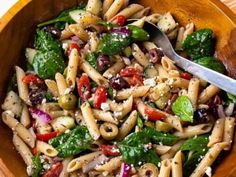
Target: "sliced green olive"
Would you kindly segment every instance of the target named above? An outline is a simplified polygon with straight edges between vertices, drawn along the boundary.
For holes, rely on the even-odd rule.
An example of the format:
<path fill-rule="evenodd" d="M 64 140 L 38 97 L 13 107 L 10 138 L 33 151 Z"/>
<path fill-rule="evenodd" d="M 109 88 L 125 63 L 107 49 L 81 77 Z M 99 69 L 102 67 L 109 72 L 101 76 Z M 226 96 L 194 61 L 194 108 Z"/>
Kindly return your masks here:
<path fill-rule="evenodd" d="M 76 106 L 77 99 L 75 95 L 71 94 L 67 94 L 59 96 L 58 102 L 60 107 L 66 110 L 71 110 L 75 108 Z"/>

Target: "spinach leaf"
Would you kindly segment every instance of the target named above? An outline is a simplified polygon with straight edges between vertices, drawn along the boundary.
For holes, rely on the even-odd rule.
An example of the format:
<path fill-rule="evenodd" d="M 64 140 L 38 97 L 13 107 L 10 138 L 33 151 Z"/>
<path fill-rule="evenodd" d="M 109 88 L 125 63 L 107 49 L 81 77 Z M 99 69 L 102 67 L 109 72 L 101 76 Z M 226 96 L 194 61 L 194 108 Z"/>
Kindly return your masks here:
<path fill-rule="evenodd" d="M 145 128 L 144 130 L 139 132 L 130 134 L 124 141 L 119 144 L 119 148 L 123 158 L 125 162 L 129 163 L 130 164 L 138 165 L 140 161 L 141 162 L 149 162 L 153 163 L 157 165 L 160 161 L 159 157 L 157 155 L 153 149 L 144 148 L 150 143 L 160 143 L 166 145 L 171 145 L 175 143 L 178 139 L 176 136 L 164 133 L 158 132 L 154 129 L 150 128 Z"/>
<path fill-rule="evenodd" d="M 130 45 L 131 41 L 131 37 L 127 35 L 123 35 L 112 33 L 111 34 L 107 34 L 103 36 L 98 46 L 98 51 L 105 55 L 114 55 L 120 53 L 126 47 Z"/>
<path fill-rule="evenodd" d="M 76 22 L 70 17 L 69 13 L 74 10 L 77 10 L 82 9 L 86 6 L 83 5 L 82 6 L 71 8 L 66 10 L 62 12 L 55 18 L 45 22 L 39 24 L 38 27 L 41 27 L 53 24 L 55 25 L 55 27 L 61 30 L 63 30 L 65 28 L 65 24 L 67 23 L 70 24 Z"/>
<path fill-rule="evenodd" d="M 113 100 L 114 98 L 113 89 L 109 84 L 108 90 L 108 94 L 109 98 Z"/>
<path fill-rule="evenodd" d="M 112 28 L 113 27 L 119 27 L 117 24 L 105 21 L 102 20 L 98 22 L 98 24 L 108 27 Z"/>
<path fill-rule="evenodd" d="M 61 55 L 62 55 L 62 50 L 60 42 L 54 38 L 51 34 L 45 31 L 44 29 L 40 30 L 38 29 L 36 33 L 34 44 L 35 49 L 43 51 L 53 51 Z"/>
<path fill-rule="evenodd" d="M 186 177 L 190 176 L 192 172 L 193 172 L 197 165 L 201 160 L 203 156 L 207 153 L 208 149 L 207 145 L 209 141 L 209 135 L 200 135 L 202 136 L 195 137 L 188 140 L 183 144 L 182 145 L 180 149 L 182 150 L 185 155 L 185 160 L 183 165 L 183 169 L 185 169 L 183 172 L 183 176 Z"/>
<path fill-rule="evenodd" d="M 39 177 L 41 172 L 42 172 L 43 168 L 43 167 L 40 160 L 40 153 L 37 153 L 37 155 L 32 157 L 33 164 L 33 168 L 32 177 Z"/>
<path fill-rule="evenodd" d="M 229 93 L 227 93 L 227 95 L 229 102 L 236 103 L 236 96 L 233 95 Z"/>
<path fill-rule="evenodd" d="M 214 53 L 215 47 L 215 43 L 213 37 L 213 31 L 210 29 L 202 29 L 193 33 L 186 38 L 183 43 L 183 48 L 192 59 L 198 59 L 203 57 L 212 56 Z"/>
<path fill-rule="evenodd" d="M 139 27 L 132 25 L 128 25 L 128 27 L 131 31 L 132 32 L 131 35 L 132 40 L 136 42 L 137 41 L 145 41 L 149 40 L 149 36 L 150 37 L 148 33 L 143 29 Z"/>
<path fill-rule="evenodd" d="M 97 66 L 96 62 L 98 57 L 98 53 L 94 52 L 90 52 L 86 55 L 86 59 L 91 66 L 96 69 L 97 69 Z"/>
<path fill-rule="evenodd" d="M 172 105 L 172 111 L 173 111 L 175 115 L 179 116 L 181 119 L 181 120 L 189 122 L 193 122 L 193 113 L 194 113 L 192 104 L 188 97 L 186 96 L 181 96 L 176 99 L 176 100 Z"/>
<path fill-rule="evenodd" d="M 185 162 L 184 161 L 183 167 L 184 171 L 183 169 L 183 176 L 185 177 L 189 177 L 195 169 L 206 153 L 207 152 L 205 152 L 199 151 L 201 152 L 196 152 L 192 154 L 188 153 L 189 155 L 189 156 Z"/>
<path fill-rule="evenodd" d="M 181 149 L 183 151 L 199 151 L 197 152 L 204 150 L 202 149 L 206 148 L 209 141 L 209 136 L 207 135 L 201 135 L 203 136 L 199 136 L 195 138 L 195 137 L 191 139 L 189 139 L 182 144 Z"/>
<path fill-rule="evenodd" d="M 91 144 L 92 144 L 93 140 L 86 127 L 77 125 L 77 127 L 70 132 L 59 136 L 54 138 L 49 141 L 49 145 L 50 144 L 57 149 L 58 153 L 58 156 L 61 157 L 65 158 L 66 157 L 78 154 L 90 148 Z"/>
<path fill-rule="evenodd" d="M 160 162 L 159 158 L 156 153 L 150 152 L 149 151 L 151 150 L 147 150 L 143 147 L 147 144 L 150 143 L 150 139 L 142 132 L 136 132 L 138 133 L 133 133 L 128 136 L 124 141 L 120 143 L 119 148 L 120 151 L 122 155 L 123 160 L 127 163 L 137 165 L 140 163 L 138 162 L 150 162 L 147 160 L 151 160 L 151 161 L 156 163 Z M 150 153 L 151 153 L 146 159 L 143 157 Z M 153 156 L 152 158 L 149 156 Z"/>
<path fill-rule="evenodd" d="M 45 79 L 54 79 L 56 73 L 58 72 L 63 73 L 65 66 L 65 65 L 64 61 L 62 57 L 59 53 L 52 51 L 38 51 L 35 56 L 32 64 L 35 72 L 39 75 L 40 78 Z"/>
<path fill-rule="evenodd" d="M 225 72 L 225 68 L 221 61 L 213 57 L 202 57 L 204 58 L 200 58 L 194 61 L 195 62 L 203 66 L 216 71 L 220 73 L 224 73 Z"/>
<path fill-rule="evenodd" d="M 140 115 L 138 115 L 137 120 L 137 126 L 142 129 L 144 125 L 143 122 L 142 117 L 141 119 Z"/>
<path fill-rule="evenodd" d="M 53 38 L 51 34 L 42 29 L 43 30 L 37 30 L 37 33 L 35 39 L 34 45 L 37 50 L 38 48 L 38 50 L 34 57 L 32 64 L 34 70 L 39 76 L 40 77 L 44 79 L 52 79 L 54 78 L 56 73 L 58 72 L 63 73 L 64 69 L 65 69 L 65 65 L 62 52 L 61 46 L 59 41 Z"/>
<path fill-rule="evenodd" d="M 168 133 L 165 133 L 159 132 L 152 128 L 147 127 L 147 128 L 144 129 L 143 132 L 145 135 L 146 136 L 150 138 L 152 142 L 165 145 L 172 145 L 178 141 L 179 139 L 178 137 Z"/>

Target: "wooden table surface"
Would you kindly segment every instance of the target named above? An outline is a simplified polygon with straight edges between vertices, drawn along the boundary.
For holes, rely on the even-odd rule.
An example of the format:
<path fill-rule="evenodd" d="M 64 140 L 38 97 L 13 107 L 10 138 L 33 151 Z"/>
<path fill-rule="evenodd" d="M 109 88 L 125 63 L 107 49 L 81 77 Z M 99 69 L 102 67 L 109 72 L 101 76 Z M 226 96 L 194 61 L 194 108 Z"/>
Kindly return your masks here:
<path fill-rule="evenodd" d="M 1 159 L 0 160 L 0 177 L 14 177 L 14 176 L 7 168 Z M 225 4 L 236 14 L 236 0 L 220 0 Z M 236 170 L 236 169 L 234 169 L 232 170 Z"/>

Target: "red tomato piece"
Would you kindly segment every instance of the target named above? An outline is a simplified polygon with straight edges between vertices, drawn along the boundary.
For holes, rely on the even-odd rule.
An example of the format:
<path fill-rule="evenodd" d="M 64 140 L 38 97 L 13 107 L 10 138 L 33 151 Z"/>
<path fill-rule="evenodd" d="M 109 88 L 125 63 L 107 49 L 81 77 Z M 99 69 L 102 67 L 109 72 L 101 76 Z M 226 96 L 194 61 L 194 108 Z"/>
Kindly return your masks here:
<path fill-rule="evenodd" d="M 122 15 L 119 15 L 115 17 L 112 21 L 114 23 L 120 26 L 124 26 L 124 25 L 126 21 L 126 17 Z"/>
<path fill-rule="evenodd" d="M 184 72 L 180 74 L 180 77 L 184 79 L 189 80 L 192 78 L 192 75 L 188 73 Z"/>
<path fill-rule="evenodd" d="M 36 138 L 39 140 L 44 141 L 48 142 L 47 141 L 57 136 L 57 132 L 49 132 L 51 133 L 41 134 L 36 134 Z"/>
<path fill-rule="evenodd" d="M 61 163 L 59 162 L 58 162 L 52 166 L 52 168 L 45 173 L 44 173 L 43 177 L 59 177 L 59 176 L 61 172 L 63 167 Z"/>
<path fill-rule="evenodd" d="M 143 80 L 141 76 L 135 75 L 129 80 L 130 87 L 131 86 L 137 86 L 135 85 L 142 86 L 143 84 Z"/>
<path fill-rule="evenodd" d="M 84 101 L 87 101 L 91 96 L 91 87 L 89 77 L 88 78 L 87 74 L 83 74 L 80 78 L 81 79 L 77 79 L 77 90 L 81 99 Z"/>
<path fill-rule="evenodd" d="M 149 107 L 146 106 L 144 112 L 147 116 L 148 118 L 148 120 L 152 121 L 163 120 L 166 116 L 162 113 L 159 111 L 153 108 Z"/>
<path fill-rule="evenodd" d="M 101 108 L 101 104 L 105 102 L 106 102 L 107 98 L 107 89 L 103 86 L 98 86 L 98 87 L 95 92 L 94 101 L 94 105 L 93 103 L 94 108 L 99 109 Z"/>
<path fill-rule="evenodd" d="M 143 75 L 142 71 L 136 68 L 131 67 L 127 67 L 127 68 L 121 70 L 120 72 L 120 76 L 123 77 L 129 77 L 138 76 L 142 76 Z"/>
<path fill-rule="evenodd" d="M 67 50 L 67 55 L 69 56 L 71 51 L 73 50 L 71 49 L 77 49 L 77 51 L 80 51 L 80 49 L 79 45 L 75 43 L 71 43 L 70 45 L 69 43 L 69 48 Z"/>
<path fill-rule="evenodd" d="M 117 146 L 113 145 L 101 145 L 102 151 L 104 155 L 111 156 L 119 156 L 120 155 L 119 148 L 118 150 Z"/>
<path fill-rule="evenodd" d="M 37 147 L 34 147 L 33 150 L 33 155 L 37 155 L 38 152 Z"/>
<path fill-rule="evenodd" d="M 37 76 L 33 74 L 27 74 L 29 75 L 25 75 L 22 79 L 22 82 L 26 84 L 38 84 L 42 83 L 42 80 Z"/>

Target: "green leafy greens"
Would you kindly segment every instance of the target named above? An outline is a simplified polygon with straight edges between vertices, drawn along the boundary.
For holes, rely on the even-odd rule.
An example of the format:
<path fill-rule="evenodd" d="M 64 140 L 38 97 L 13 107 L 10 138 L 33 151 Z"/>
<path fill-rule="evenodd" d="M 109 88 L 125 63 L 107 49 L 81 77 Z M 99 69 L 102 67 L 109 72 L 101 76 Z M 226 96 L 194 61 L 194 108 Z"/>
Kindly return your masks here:
<path fill-rule="evenodd" d="M 90 52 L 85 56 L 87 57 L 85 57 L 88 62 L 93 68 L 97 69 L 97 65 L 96 62 L 98 57 L 98 53 L 94 52 Z"/>
<path fill-rule="evenodd" d="M 209 56 L 213 56 L 215 48 L 215 43 L 213 37 L 213 31 L 210 29 L 202 29 L 195 32 L 194 32 L 185 39 L 183 43 L 183 48 L 192 59 L 195 60 L 200 58 Z"/>
<path fill-rule="evenodd" d="M 135 133 L 130 134 L 127 138 L 119 144 L 119 148 L 123 158 L 125 162 L 129 163 L 130 164 L 138 165 L 140 161 L 141 162 L 148 162 L 153 163 L 156 165 L 161 161 L 153 149 L 145 148 L 146 145 L 147 147 L 149 143 L 157 143 L 167 145 L 171 145 L 175 143 L 179 138 L 173 135 L 165 133 L 158 132 L 154 129 L 150 128 L 146 128 L 142 131 Z"/>
<path fill-rule="evenodd" d="M 225 72 L 225 68 L 221 61 L 213 57 L 202 57 L 204 58 L 200 58 L 195 61 L 197 63 L 203 66 L 216 71 L 220 73 L 224 73 Z"/>
<path fill-rule="evenodd" d="M 32 157 L 33 165 L 32 177 L 39 177 L 41 172 L 42 172 L 43 168 L 43 167 L 40 160 L 40 153 L 37 153 L 37 155 Z"/>
<path fill-rule="evenodd" d="M 200 135 L 202 136 L 195 137 L 186 141 L 181 147 L 181 151 L 185 154 L 186 157 L 183 165 L 183 169 L 185 169 L 183 172 L 183 176 L 186 177 L 190 176 L 192 172 L 193 172 L 197 165 L 201 160 L 203 156 L 207 153 L 208 149 L 207 145 L 209 141 L 209 136 L 207 135 Z"/>
<path fill-rule="evenodd" d="M 68 133 L 63 134 L 54 138 L 49 140 L 49 144 L 50 144 L 57 149 L 58 153 L 58 156 L 61 157 L 65 158 L 66 157 L 78 154 L 90 148 L 91 144 L 92 144 L 93 140 L 86 127 L 77 125 L 77 127 L 72 130 Z"/>
<path fill-rule="evenodd" d="M 181 120 L 189 122 L 193 122 L 193 114 L 194 112 L 193 107 L 191 102 L 187 96 L 181 96 L 176 99 L 176 100 L 172 105 L 172 111 L 173 111 L 175 115 L 179 116 L 181 119 Z"/>
<path fill-rule="evenodd" d="M 33 67 L 35 72 L 43 79 L 52 79 L 54 78 L 56 73 L 58 72 L 63 73 L 64 69 L 65 69 L 65 65 L 62 52 L 61 46 L 58 40 L 54 39 L 51 34 L 42 29 L 43 30 L 37 30 L 37 33 L 35 39 L 34 45 L 37 50 L 38 50 L 34 57 L 32 64 Z"/>

